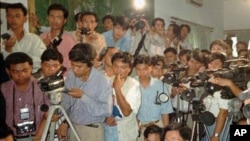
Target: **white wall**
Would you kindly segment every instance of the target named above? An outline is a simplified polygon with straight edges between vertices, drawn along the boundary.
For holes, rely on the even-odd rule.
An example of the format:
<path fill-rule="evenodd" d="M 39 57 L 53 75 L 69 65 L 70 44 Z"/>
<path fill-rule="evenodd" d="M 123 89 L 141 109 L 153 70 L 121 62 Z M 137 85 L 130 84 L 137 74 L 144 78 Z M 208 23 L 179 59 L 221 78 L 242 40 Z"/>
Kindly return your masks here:
<path fill-rule="evenodd" d="M 250 22 L 249 24 L 250 18 L 250 0 L 225 0 L 224 3 L 224 28 L 225 30 L 242 29 L 250 29 Z"/>
<path fill-rule="evenodd" d="M 171 16 L 177 17 L 186 20 L 191 21 L 198 24 L 208 26 L 214 28 L 213 32 L 212 33 L 211 40 L 218 39 L 223 39 L 223 29 L 224 31 L 223 18 L 224 14 L 222 13 L 224 12 L 223 5 L 224 5 L 223 0 L 203 0 L 203 5 L 200 7 L 194 5 L 187 2 L 187 0 L 155 0 L 155 17 L 159 17 L 164 18 L 165 22 L 166 20 L 166 25 L 168 25 Z"/>

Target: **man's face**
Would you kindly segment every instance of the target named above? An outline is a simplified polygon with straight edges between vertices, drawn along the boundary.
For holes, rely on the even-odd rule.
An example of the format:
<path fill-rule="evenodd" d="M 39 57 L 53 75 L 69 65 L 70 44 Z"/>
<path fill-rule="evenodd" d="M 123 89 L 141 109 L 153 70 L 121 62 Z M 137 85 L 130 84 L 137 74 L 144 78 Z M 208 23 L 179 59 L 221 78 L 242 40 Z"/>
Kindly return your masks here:
<path fill-rule="evenodd" d="M 175 36 L 173 32 L 173 26 L 169 26 L 167 30 L 166 34 L 168 38 L 173 39 Z"/>
<path fill-rule="evenodd" d="M 11 29 L 23 28 L 24 23 L 27 21 L 27 17 L 25 16 L 24 15 L 24 14 L 21 9 L 18 9 L 8 8 L 6 15 L 7 22 Z"/>
<path fill-rule="evenodd" d="M 152 67 L 146 64 L 137 64 L 135 68 L 136 68 L 136 74 L 138 75 L 139 79 L 145 79 L 149 78 L 151 73 Z"/>
<path fill-rule="evenodd" d="M 8 74 L 9 74 L 13 81 L 17 84 L 26 84 L 30 80 L 32 72 L 32 66 L 27 62 L 23 63 L 15 64 L 11 64 L 9 69 L 7 69 Z"/>
<path fill-rule="evenodd" d="M 212 61 L 208 64 L 208 69 L 212 70 L 216 70 L 222 68 L 223 66 L 223 64 L 220 59 L 216 59 Z"/>
<path fill-rule="evenodd" d="M 188 61 L 187 60 L 187 55 L 185 54 L 181 56 L 180 55 L 179 59 L 181 63 L 181 64 L 186 65 Z"/>
<path fill-rule="evenodd" d="M 113 27 L 113 23 L 111 19 L 105 19 L 103 24 L 105 32 L 106 31 L 111 30 Z"/>
<path fill-rule="evenodd" d="M 146 139 L 143 140 L 145 141 L 160 141 L 160 134 L 154 133 L 149 133 L 148 138 Z"/>
<path fill-rule="evenodd" d="M 151 73 L 152 77 L 160 79 L 160 78 L 163 74 L 163 63 L 162 62 L 158 62 L 157 65 L 153 66 L 152 65 L 152 69 Z"/>
<path fill-rule="evenodd" d="M 158 20 L 155 22 L 154 28 L 157 33 L 160 33 L 164 31 L 164 26 L 162 21 Z"/>
<path fill-rule="evenodd" d="M 86 15 L 82 17 L 82 22 L 83 28 L 88 28 L 92 31 L 94 31 L 97 25 L 97 23 L 95 17 L 92 15 Z"/>
<path fill-rule="evenodd" d="M 113 27 L 113 35 L 114 39 L 118 40 L 119 39 L 123 37 L 123 36 L 127 31 L 128 30 L 124 30 L 120 25 L 117 25 Z"/>
<path fill-rule="evenodd" d="M 247 47 L 243 44 L 239 43 L 236 47 L 237 48 L 237 52 L 238 52 L 243 49 L 247 49 Z"/>
<path fill-rule="evenodd" d="M 171 131 L 167 131 L 167 133 L 166 133 L 164 141 L 184 141 L 184 140 L 181 136 L 179 132 L 180 131 L 174 130 L 169 130 Z"/>
<path fill-rule="evenodd" d="M 201 66 L 201 63 L 193 58 L 192 58 L 188 61 L 188 65 L 189 69 L 194 71 L 198 71 Z"/>
<path fill-rule="evenodd" d="M 108 50 L 105 56 L 104 57 L 104 64 L 110 66 L 111 68 L 112 64 L 111 60 L 113 55 L 119 51 L 117 48 L 108 48 Z"/>
<path fill-rule="evenodd" d="M 71 67 L 76 77 L 81 78 L 85 76 L 89 75 L 91 68 L 88 67 L 86 63 L 71 61 Z"/>
<path fill-rule="evenodd" d="M 180 34 L 183 39 L 184 39 L 188 36 L 189 32 L 187 27 L 183 27 L 181 30 L 181 33 Z"/>
<path fill-rule="evenodd" d="M 49 13 L 48 18 L 49 24 L 51 28 L 52 29 L 57 30 L 61 30 L 63 26 L 66 22 L 66 19 L 64 18 L 63 11 L 59 10 L 51 10 Z"/>
<path fill-rule="evenodd" d="M 43 75 L 46 77 L 54 74 L 61 68 L 62 64 L 59 64 L 61 63 L 57 60 L 51 60 L 47 61 L 43 61 L 41 64 L 41 67 Z"/>
<path fill-rule="evenodd" d="M 122 59 L 118 59 L 114 61 L 113 64 L 113 71 L 115 76 L 120 75 L 121 80 L 122 79 L 125 79 L 128 75 L 131 69 L 129 65 L 130 64 L 124 63 L 120 60 Z"/>
<path fill-rule="evenodd" d="M 217 44 L 216 44 L 212 46 L 211 49 L 211 53 L 219 52 L 224 53 L 226 53 L 226 50 L 221 46 Z"/>
<path fill-rule="evenodd" d="M 167 52 L 165 55 L 165 56 L 164 60 L 166 64 L 170 64 L 175 62 L 176 60 L 176 55 L 175 54 L 171 52 Z"/>

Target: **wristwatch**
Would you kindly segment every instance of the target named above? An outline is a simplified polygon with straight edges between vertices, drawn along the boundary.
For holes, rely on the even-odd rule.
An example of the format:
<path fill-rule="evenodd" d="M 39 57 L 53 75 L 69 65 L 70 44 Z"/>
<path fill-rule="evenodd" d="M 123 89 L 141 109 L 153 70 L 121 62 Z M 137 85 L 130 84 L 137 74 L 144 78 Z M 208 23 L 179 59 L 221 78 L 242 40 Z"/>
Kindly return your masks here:
<path fill-rule="evenodd" d="M 215 138 L 216 137 L 219 137 L 219 133 L 214 133 Z"/>

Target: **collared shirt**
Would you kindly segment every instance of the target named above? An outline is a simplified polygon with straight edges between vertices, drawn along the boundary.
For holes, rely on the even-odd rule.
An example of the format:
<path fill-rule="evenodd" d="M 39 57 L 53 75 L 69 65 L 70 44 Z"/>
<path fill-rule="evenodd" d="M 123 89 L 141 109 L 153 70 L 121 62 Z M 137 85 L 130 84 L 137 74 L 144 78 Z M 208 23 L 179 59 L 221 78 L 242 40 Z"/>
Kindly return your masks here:
<path fill-rule="evenodd" d="M 140 85 L 141 95 L 142 99 L 140 108 L 138 114 L 138 118 L 142 124 L 144 124 L 155 121 L 160 120 L 161 120 L 161 115 L 164 114 L 168 114 L 173 112 L 173 109 L 170 98 L 170 94 L 168 88 L 164 85 L 162 81 L 151 77 L 150 82 L 150 84 L 145 88 L 144 88 L 141 86 Z M 160 94 L 164 92 L 169 96 L 169 100 L 166 103 L 156 104 L 156 100 L 159 95 Z M 139 81 L 138 75 L 136 78 Z"/>
<path fill-rule="evenodd" d="M 125 117 L 123 115 L 116 101 L 116 96 L 114 96 L 115 101 L 114 103 L 118 108 L 119 109 L 121 114 L 122 114 L 122 118 L 116 118 L 117 123 L 118 135 L 119 141 L 135 141 L 138 133 L 138 127 L 136 117 L 137 114 L 141 103 L 141 95 L 139 87 L 139 83 L 133 78 L 129 77 L 127 77 L 121 89 L 122 93 L 126 100 L 129 104 L 132 110 L 131 114 L 129 116 Z"/>
<path fill-rule="evenodd" d="M 65 32 L 63 32 L 62 37 L 61 36 L 62 40 L 61 42 L 57 47 L 59 52 L 62 54 L 63 58 L 63 66 L 65 66 L 68 70 L 71 66 L 71 64 L 69 58 L 69 53 L 70 51 L 77 42 L 76 41 L 71 35 Z M 47 38 L 52 40 L 50 41 L 53 41 L 53 39 L 51 39 L 51 36 L 50 31 L 46 32 L 45 32 L 40 35 L 41 38 L 43 39 Z"/>
<path fill-rule="evenodd" d="M 192 45 L 186 40 L 182 41 L 184 42 L 179 41 L 179 45 L 177 45 L 182 47 L 182 49 L 186 49 L 193 50 Z"/>
<path fill-rule="evenodd" d="M 108 47 L 116 47 L 121 51 L 126 51 L 128 52 L 130 47 L 130 43 L 131 39 L 129 33 L 125 33 L 117 42 L 114 42 L 113 34 L 113 30 L 111 30 L 106 32 L 105 32 L 102 34 L 104 37 L 106 41 Z"/>
<path fill-rule="evenodd" d="M 106 41 L 103 35 L 102 35 L 98 33 L 96 33 L 97 37 L 98 38 L 92 41 L 87 41 L 85 36 L 87 35 L 82 35 L 83 37 L 83 43 L 88 43 L 92 45 L 95 49 L 98 55 L 104 47 L 107 47 Z"/>
<path fill-rule="evenodd" d="M 151 56 L 160 55 L 164 55 L 164 50 L 166 49 L 164 40 L 159 34 L 155 34 L 151 35 L 149 33 L 150 37 L 150 41 L 149 54 Z"/>
<path fill-rule="evenodd" d="M 139 53 L 139 54 L 143 54 L 148 55 L 149 51 L 148 53 L 150 42 L 150 37 L 149 33 L 146 32 L 144 33 L 143 34 L 138 31 L 136 31 L 134 35 L 131 35 L 131 40 L 130 45 L 129 54 L 130 52 L 133 56 L 135 53 L 136 49 L 137 49 L 140 42 L 144 34 L 147 34 L 144 36 L 146 36 L 144 40 L 143 45 Z M 131 30 L 129 30 L 127 31 L 131 34 Z"/>
<path fill-rule="evenodd" d="M 67 111 L 68 111 L 70 119 L 71 117 L 72 122 L 76 124 L 85 125 L 93 123 L 100 123 L 104 122 L 105 118 L 109 116 L 111 116 L 112 110 L 112 89 L 110 84 L 103 74 L 94 68 L 92 66 L 90 74 L 88 78 L 85 82 L 75 76 L 72 70 L 69 70 L 65 81 L 65 87 L 68 89 L 74 88 L 78 88 L 82 90 L 84 95 L 80 98 L 74 98 L 68 95 L 64 94 L 62 103 Z"/>
<path fill-rule="evenodd" d="M 1 85 L 1 89 L 4 96 L 6 100 L 6 122 L 9 127 L 14 131 L 14 135 L 17 136 L 16 129 L 13 124 L 13 120 L 15 125 L 18 123 L 21 123 L 25 121 L 20 119 L 20 109 L 25 108 L 29 108 L 29 117 L 30 115 L 29 121 L 33 121 L 35 117 L 36 121 L 36 129 L 38 129 L 40 123 L 43 117 L 44 113 L 40 110 L 40 106 L 43 104 L 49 104 L 48 98 L 47 95 L 42 92 L 39 87 L 36 79 L 32 78 L 31 79 L 28 86 L 24 92 L 20 92 L 16 87 L 15 82 L 12 80 L 6 82 Z M 27 133 L 25 134 L 21 134 L 21 136 L 29 135 Z M 13 103 L 13 96 L 15 96 L 14 101 Z M 36 132 L 32 132 L 33 135 Z M 15 106 L 14 108 L 12 107 Z"/>
<path fill-rule="evenodd" d="M 45 44 L 43 42 L 39 37 L 38 35 L 24 31 L 24 35 L 22 39 L 19 42 L 18 39 L 13 47 L 12 52 L 23 52 L 27 54 L 32 58 L 33 62 L 33 71 L 31 72 L 36 72 L 40 67 L 41 62 L 40 58 L 42 54 L 46 48 Z M 6 58 L 10 53 L 5 50 L 5 46 L 3 45 L 1 50 L 3 54 L 4 58 Z M 8 31 L 11 35 L 13 34 L 12 31 Z"/>
<path fill-rule="evenodd" d="M 205 110 L 210 112 L 216 117 L 218 116 L 219 112 L 220 109 L 224 109 L 228 110 L 229 106 L 230 99 L 222 99 L 221 96 L 221 91 L 217 91 L 215 92 L 214 93 L 212 97 L 212 95 L 208 95 L 207 97 L 203 99 L 204 104 L 206 108 L 207 109 Z"/>

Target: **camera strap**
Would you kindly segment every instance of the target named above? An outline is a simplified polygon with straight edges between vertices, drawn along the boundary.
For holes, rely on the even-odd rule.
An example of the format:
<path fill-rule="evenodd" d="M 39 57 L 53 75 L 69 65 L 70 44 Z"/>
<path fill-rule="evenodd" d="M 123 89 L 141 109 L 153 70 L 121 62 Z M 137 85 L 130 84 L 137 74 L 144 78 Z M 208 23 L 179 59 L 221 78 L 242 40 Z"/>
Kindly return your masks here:
<path fill-rule="evenodd" d="M 62 41 L 63 29 L 64 28 L 62 28 L 57 36 L 56 36 L 48 47 L 51 48 L 57 48 L 58 44 L 59 46 Z"/>
<path fill-rule="evenodd" d="M 142 36 L 141 40 L 140 41 L 136 50 L 135 51 L 134 56 L 140 55 L 139 54 L 140 51 L 144 45 L 144 41 L 146 37 L 146 33 L 145 32 Z M 146 48 L 144 48 L 146 52 L 147 52 Z"/>
<path fill-rule="evenodd" d="M 15 91 L 15 87 L 13 84 L 13 126 L 16 127 L 15 124 L 15 113 L 16 115 L 15 111 L 16 107 L 15 109 L 15 99 L 16 95 Z M 32 82 L 32 90 L 33 104 L 34 118 L 34 125 L 36 122 L 36 117 L 35 106 L 35 102 L 34 97 L 35 99 L 34 94 L 34 82 Z"/>

